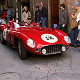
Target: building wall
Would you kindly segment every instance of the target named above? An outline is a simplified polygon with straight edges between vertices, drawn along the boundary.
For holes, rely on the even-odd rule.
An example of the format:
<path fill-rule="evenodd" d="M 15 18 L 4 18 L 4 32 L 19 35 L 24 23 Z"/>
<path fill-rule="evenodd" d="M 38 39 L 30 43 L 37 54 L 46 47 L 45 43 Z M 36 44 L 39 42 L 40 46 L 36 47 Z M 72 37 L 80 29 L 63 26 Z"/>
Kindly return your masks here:
<path fill-rule="evenodd" d="M 1 5 L 1 9 L 6 8 L 6 1 L 4 0 L 0 0 L 1 4 L 0 7 Z"/>
<path fill-rule="evenodd" d="M 16 7 L 16 0 L 0 0 L 0 2 L 1 6 L 0 4 L 1 9 L 5 8 L 6 10 L 7 6 L 9 6 L 15 9 Z"/>
<path fill-rule="evenodd" d="M 15 9 L 16 7 L 16 0 L 7 0 L 7 6 L 9 6 Z"/>
<path fill-rule="evenodd" d="M 60 0 L 60 4 L 64 3 L 65 0 Z"/>

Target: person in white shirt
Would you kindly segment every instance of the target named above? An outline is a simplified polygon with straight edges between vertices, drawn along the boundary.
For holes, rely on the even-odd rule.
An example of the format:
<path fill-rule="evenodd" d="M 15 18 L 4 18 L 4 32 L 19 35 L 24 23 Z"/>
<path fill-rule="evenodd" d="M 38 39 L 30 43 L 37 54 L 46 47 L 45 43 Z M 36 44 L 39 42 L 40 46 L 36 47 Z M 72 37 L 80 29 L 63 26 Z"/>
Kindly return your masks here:
<path fill-rule="evenodd" d="M 23 22 L 27 22 L 27 18 L 30 17 L 31 17 L 31 13 L 29 12 L 27 7 L 25 5 L 24 10 L 22 16 L 22 18 Z"/>

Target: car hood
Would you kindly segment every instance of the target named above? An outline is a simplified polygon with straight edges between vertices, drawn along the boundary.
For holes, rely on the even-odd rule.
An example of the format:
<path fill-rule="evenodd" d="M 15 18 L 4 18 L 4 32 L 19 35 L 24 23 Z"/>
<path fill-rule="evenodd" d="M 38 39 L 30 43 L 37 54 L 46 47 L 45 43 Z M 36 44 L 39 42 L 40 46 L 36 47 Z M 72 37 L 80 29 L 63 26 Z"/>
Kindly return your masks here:
<path fill-rule="evenodd" d="M 56 29 L 50 29 L 52 28 L 48 29 L 41 28 L 39 27 L 40 28 L 36 27 L 29 27 L 25 28 L 22 28 L 20 29 L 21 33 L 22 33 L 28 37 L 29 38 L 33 39 L 34 40 L 36 44 L 48 45 L 59 44 L 64 44 L 65 42 L 63 37 L 61 36 L 63 35 L 59 35 L 56 31 L 58 30 Z"/>

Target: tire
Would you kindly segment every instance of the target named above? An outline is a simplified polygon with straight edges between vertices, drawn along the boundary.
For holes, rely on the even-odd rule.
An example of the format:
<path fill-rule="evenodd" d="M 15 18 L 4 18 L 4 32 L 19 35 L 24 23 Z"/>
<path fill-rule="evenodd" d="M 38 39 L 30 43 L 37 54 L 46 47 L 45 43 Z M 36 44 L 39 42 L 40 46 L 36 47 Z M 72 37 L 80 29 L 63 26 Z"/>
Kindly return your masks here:
<path fill-rule="evenodd" d="M 27 59 L 28 53 L 25 48 L 21 40 L 18 40 L 18 50 L 20 58 L 20 59 L 24 60 Z"/>
<path fill-rule="evenodd" d="M 0 31 L 0 41 L 1 39 L 1 29 Z"/>
<path fill-rule="evenodd" d="M 0 35 L 1 44 L 6 44 L 6 42 L 3 38 L 3 35 L 1 30 Z"/>

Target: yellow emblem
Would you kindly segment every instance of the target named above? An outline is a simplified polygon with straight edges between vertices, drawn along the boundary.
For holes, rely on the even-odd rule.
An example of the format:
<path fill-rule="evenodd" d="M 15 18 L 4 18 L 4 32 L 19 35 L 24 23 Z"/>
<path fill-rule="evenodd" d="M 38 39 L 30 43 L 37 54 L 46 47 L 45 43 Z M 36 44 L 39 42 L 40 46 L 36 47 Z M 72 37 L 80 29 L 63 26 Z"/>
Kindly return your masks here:
<path fill-rule="evenodd" d="M 10 31 L 11 30 L 7 30 L 9 34 Z"/>

